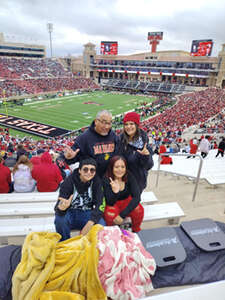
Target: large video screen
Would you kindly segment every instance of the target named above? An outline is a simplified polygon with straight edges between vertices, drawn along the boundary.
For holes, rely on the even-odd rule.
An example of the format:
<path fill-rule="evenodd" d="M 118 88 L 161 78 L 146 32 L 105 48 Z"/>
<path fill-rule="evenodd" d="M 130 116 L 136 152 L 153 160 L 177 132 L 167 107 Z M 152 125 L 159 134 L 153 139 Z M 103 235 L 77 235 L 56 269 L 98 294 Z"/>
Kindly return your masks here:
<path fill-rule="evenodd" d="M 210 38 L 209 40 L 193 40 L 192 42 L 191 51 L 191 55 L 194 56 L 210 56 L 212 52 L 213 42 Z"/>
<path fill-rule="evenodd" d="M 112 41 L 101 41 L 101 49 L 100 51 L 101 55 L 117 55 L 118 53 L 118 42 Z"/>

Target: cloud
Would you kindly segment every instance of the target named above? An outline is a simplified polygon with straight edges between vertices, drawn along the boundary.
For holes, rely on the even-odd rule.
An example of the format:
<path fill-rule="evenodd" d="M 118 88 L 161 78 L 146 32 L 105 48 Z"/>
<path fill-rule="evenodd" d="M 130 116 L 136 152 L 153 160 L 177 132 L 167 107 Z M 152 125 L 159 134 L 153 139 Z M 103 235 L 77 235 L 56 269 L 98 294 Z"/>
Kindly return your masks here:
<path fill-rule="evenodd" d="M 208 39 L 212 38 L 215 41 L 213 55 L 217 55 L 221 47 L 221 44 L 225 42 L 224 37 L 225 20 L 224 16 L 225 8 L 225 2 L 221 0 L 197 0 L 199 1 L 191 0 L 185 2 L 176 0 L 165 1 L 163 0 L 115 0 L 113 1 L 105 0 L 21 0 L 9 0 L 5 1 L 1 1 L 1 9 L 0 13 L 1 23 L 1 31 L 8 36 L 14 36 L 17 42 L 33 40 L 46 46 L 49 54 L 49 34 L 47 28 L 47 22 L 53 23 L 53 31 L 52 35 L 53 49 L 53 54 L 57 56 L 66 55 L 70 53 L 82 54 L 84 43 L 91 42 L 96 44 L 96 49 L 99 50 L 101 40 L 116 40 L 119 44 L 119 54 L 147 51 L 150 47 L 147 40 L 147 35 L 148 31 L 164 31 L 164 39 L 160 43 L 157 50 L 190 50 L 192 40 L 199 39 Z"/>

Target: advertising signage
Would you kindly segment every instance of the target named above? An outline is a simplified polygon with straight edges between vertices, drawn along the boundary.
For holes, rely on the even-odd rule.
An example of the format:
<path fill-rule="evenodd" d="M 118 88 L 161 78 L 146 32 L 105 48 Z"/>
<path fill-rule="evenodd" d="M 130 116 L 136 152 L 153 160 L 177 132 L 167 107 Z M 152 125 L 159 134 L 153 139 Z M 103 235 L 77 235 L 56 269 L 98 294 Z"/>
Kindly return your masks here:
<path fill-rule="evenodd" d="M 65 129 L 56 127 L 49 125 L 32 121 L 12 116 L 7 116 L 4 114 L 0 114 L 0 125 L 1 125 L 12 128 L 16 130 L 27 132 L 27 133 L 36 135 L 47 138 L 52 138 L 68 134 L 70 131 Z"/>

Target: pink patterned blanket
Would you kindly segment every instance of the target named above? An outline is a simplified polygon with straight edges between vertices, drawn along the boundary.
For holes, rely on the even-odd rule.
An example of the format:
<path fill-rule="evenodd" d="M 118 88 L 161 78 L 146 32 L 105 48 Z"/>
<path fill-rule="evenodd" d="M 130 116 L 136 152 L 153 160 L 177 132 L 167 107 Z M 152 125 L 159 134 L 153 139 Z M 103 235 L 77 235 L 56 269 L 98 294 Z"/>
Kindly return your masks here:
<path fill-rule="evenodd" d="M 154 275 L 156 269 L 156 265 L 154 260 L 150 253 L 145 250 L 137 234 L 124 230 L 120 230 L 119 226 L 109 226 L 98 232 L 98 242 L 97 246 L 100 252 L 99 257 L 98 273 L 102 285 L 108 297 L 114 300 L 134 300 L 145 296 L 147 292 L 151 291 L 153 288 L 151 281 L 150 275 Z"/>

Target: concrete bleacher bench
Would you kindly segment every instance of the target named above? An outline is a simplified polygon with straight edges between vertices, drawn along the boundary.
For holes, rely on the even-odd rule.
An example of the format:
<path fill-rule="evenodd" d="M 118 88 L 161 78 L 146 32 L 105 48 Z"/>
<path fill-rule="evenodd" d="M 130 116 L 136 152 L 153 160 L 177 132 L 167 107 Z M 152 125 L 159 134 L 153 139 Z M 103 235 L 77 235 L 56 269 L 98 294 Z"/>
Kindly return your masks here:
<path fill-rule="evenodd" d="M 58 197 L 58 191 L 54 192 L 43 192 L 21 193 L 15 193 L 1 194 L 0 199 L 0 204 L 7 203 L 20 203 L 43 202 L 56 202 L 56 201 Z"/>
<path fill-rule="evenodd" d="M 12 203 L 8 204 L 4 203 L 0 203 L 0 218 L 9 217 L 13 217 L 11 218 L 18 217 L 28 217 L 36 215 L 42 215 L 40 216 L 47 215 L 53 215 L 54 213 L 54 208 L 56 201 L 54 202 L 44 202 L 40 203 L 36 202 L 32 203 Z"/>
<path fill-rule="evenodd" d="M 144 220 L 145 222 L 149 221 L 153 221 L 165 219 L 168 219 L 169 223 L 172 224 L 178 224 L 181 217 L 184 217 L 185 215 L 182 209 L 178 203 L 176 202 L 167 202 L 169 203 L 155 204 L 150 206 L 146 205 L 144 207 Z"/>
<path fill-rule="evenodd" d="M 52 208 L 52 215 L 45 214 L 45 216 L 41 215 L 40 217 L 29 216 L 28 218 L 22 218 L 21 215 L 8 215 L 8 217 L 0 218 L 0 243 L 7 243 L 9 237 L 14 237 L 18 236 L 22 237 L 26 235 L 30 232 L 39 231 L 55 231 L 54 222 L 54 211 Z M 163 219 L 167 219 L 170 224 L 179 222 L 180 217 L 184 217 L 184 213 L 178 203 L 174 202 L 169 203 L 149 205 L 144 205 L 145 213 L 143 222 L 160 220 Z M 24 216 L 24 212 L 21 214 Z"/>
<path fill-rule="evenodd" d="M 25 198 L 26 193 L 23 193 L 24 197 L 19 194 L 17 195 L 21 201 L 19 202 L 16 201 L 16 197 L 14 196 L 7 202 L 0 201 L 0 218 L 9 217 L 28 217 L 36 215 L 54 215 L 54 207 L 59 193 L 44 193 L 43 197 L 41 198 L 40 193 L 34 193 L 38 195 L 33 196 L 32 200 L 28 201 L 29 197 Z M 143 192 L 141 203 L 144 205 L 148 204 L 152 204 L 158 201 L 156 197 L 153 192 Z M 38 203 L 38 199 L 41 199 L 39 202 Z M 47 198 L 49 200 L 47 203 Z M 28 193 L 31 194 L 33 193 Z"/>
<path fill-rule="evenodd" d="M 56 201 L 58 197 L 58 191 L 54 192 L 45 192 L 19 193 L 15 193 L 1 194 L 0 199 L 0 205 L 4 203 L 21 203 L 42 202 L 56 202 Z M 153 192 L 149 191 L 150 192 L 143 192 L 141 196 L 141 203 L 150 204 L 152 204 L 158 201 L 158 200 Z"/>
<path fill-rule="evenodd" d="M 54 221 L 54 217 L 52 216 L 50 217 L 42 217 L 20 218 L 0 219 L 0 244 L 8 244 L 9 242 L 9 238 L 12 237 L 24 237 L 31 232 L 38 232 L 43 231 L 54 232 L 55 230 Z"/>
<path fill-rule="evenodd" d="M 222 184 L 225 184 L 225 174 L 215 174 L 217 173 L 209 175 L 208 175 L 206 179 L 209 184 L 214 186 Z"/>
<path fill-rule="evenodd" d="M 158 202 L 158 200 L 154 193 L 155 192 L 149 191 L 145 191 L 147 192 L 142 192 L 141 197 L 141 204 L 145 205 L 146 204 L 154 204 L 154 203 Z"/>
<path fill-rule="evenodd" d="M 185 216 L 185 215 L 182 209 L 177 202 L 168 202 L 168 203 L 149 205 L 144 205 L 144 217 L 143 222 L 156 221 L 160 220 L 167 219 L 169 224 L 179 224 L 180 218 Z M 127 224 L 131 223 L 131 221 L 129 217 L 124 220 L 124 225 Z"/>
<path fill-rule="evenodd" d="M 139 300 L 166 300 L 170 299 L 177 300 L 191 300 L 189 299 L 198 300 L 202 299 L 207 300 L 213 300 L 211 299 L 220 300 L 224 300 L 225 288 L 225 280 L 194 286 L 187 286 L 184 288 L 175 291 L 171 291 L 157 295 L 152 295 L 148 297 L 142 298 Z"/>

